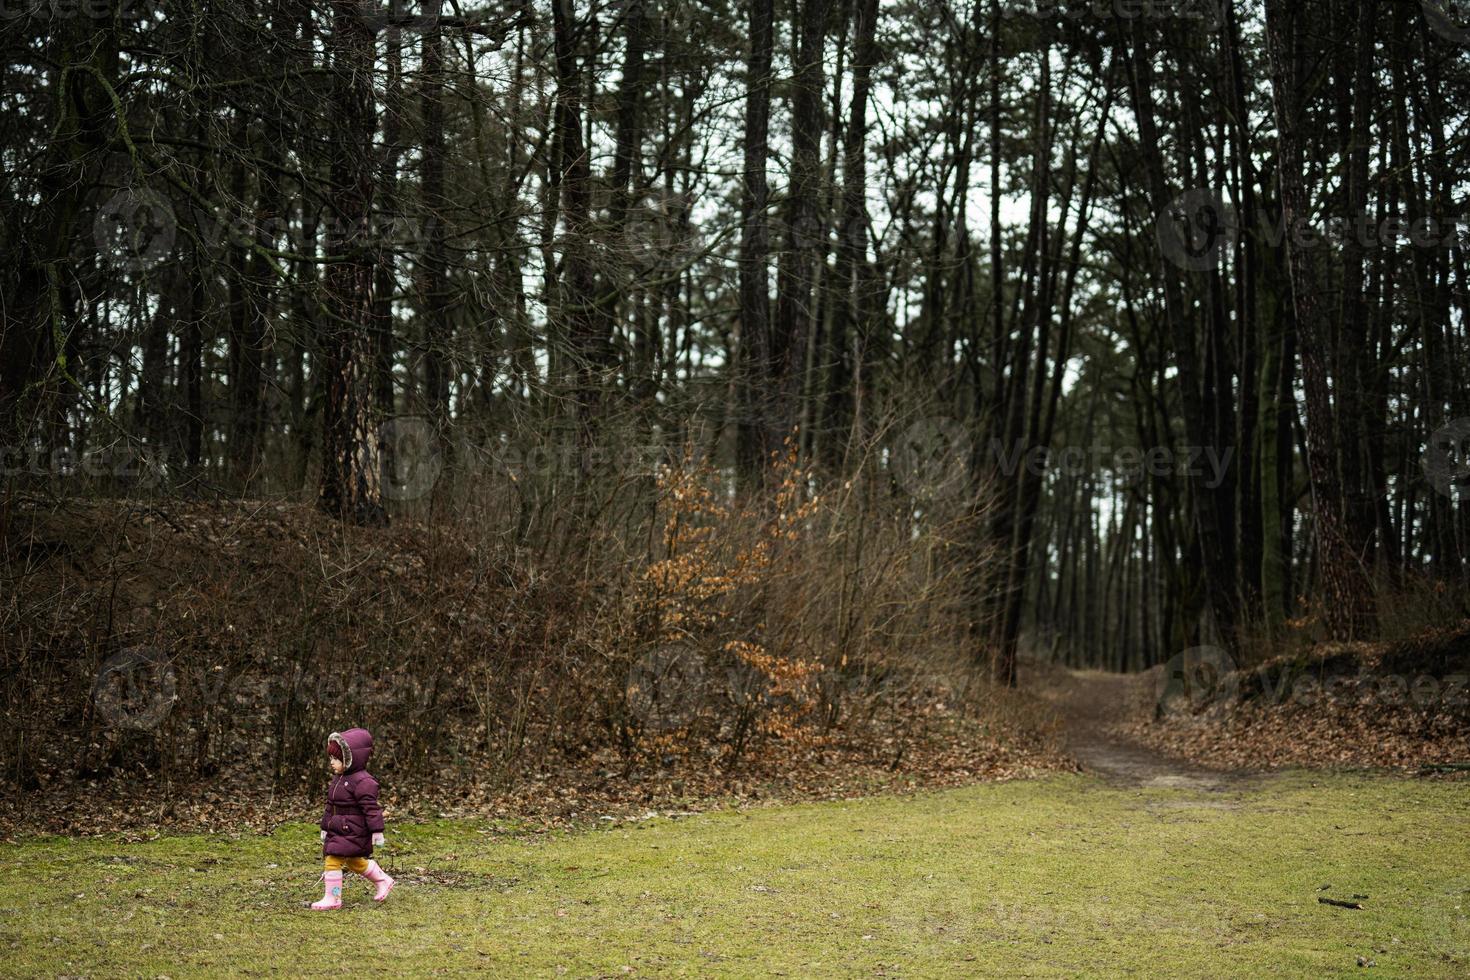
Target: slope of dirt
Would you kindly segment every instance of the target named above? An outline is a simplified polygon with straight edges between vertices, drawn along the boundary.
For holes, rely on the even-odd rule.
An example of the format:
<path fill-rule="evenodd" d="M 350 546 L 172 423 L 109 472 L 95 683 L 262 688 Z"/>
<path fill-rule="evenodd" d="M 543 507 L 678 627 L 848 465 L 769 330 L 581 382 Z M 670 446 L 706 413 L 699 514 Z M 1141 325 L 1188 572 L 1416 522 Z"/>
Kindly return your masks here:
<path fill-rule="evenodd" d="M 1118 727 L 1119 734 L 1159 752 L 1218 769 L 1339 768 L 1380 768 L 1409 770 L 1470 765 L 1470 626 L 1460 623 L 1390 643 L 1324 644 L 1303 654 L 1276 657 L 1257 666 L 1214 677 L 1194 692 L 1201 697 L 1161 716 L 1150 710 L 1137 711 Z M 1155 668 L 1139 683 L 1156 690 L 1164 668 Z"/>
<path fill-rule="evenodd" d="M 1228 774 L 1287 768 L 1373 768 L 1434 771 L 1453 775 L 1470 769 L 1470 623 L 1430 629 L 1397 642 L 1323 644 L 1305 652 L 1272 658 L 1254 667 L 1217 674 L 1185 668 L 1181 695 L 1177 676 L 1165 711 L 1158 698 L 1168 678 L 1163 666 L 1135 676 L 1068 670 L 1051 665 L 1025 664 L 1027 686 L 1059 711 L 1067 751 L 1085 768 L 1112 779 L 1151 785 L 1215 785 Z"/>
<path fill-rule="evenodd" d="M 402 520 L 386 531 L 346 528 L 306 506 L 276 502 L 139 502 L 11 500 L 0 513 L 0 834 L 259 827 L 319 810 L 325 732 L 358 724 L 372 728 L 379 742 L 374 762 L 389 807 L 400 815 L 477 814 L 552 824 L 653 808 L 694 809 L 769 800 L 829 799 L 1018 777 L 1070 767 L 1032 705 L 1001 691 L 965 702 L 938 677 L 851 696 L 836 724 L 754 736 L 737 753 L 713 721 L 695 733 L 659 729 L 640 741 L 622 738 L 616 712 L 625 711 L 631 654 L 614 631 L 625 618 L 614 589 L 508 548 L 496 534 Z"/>

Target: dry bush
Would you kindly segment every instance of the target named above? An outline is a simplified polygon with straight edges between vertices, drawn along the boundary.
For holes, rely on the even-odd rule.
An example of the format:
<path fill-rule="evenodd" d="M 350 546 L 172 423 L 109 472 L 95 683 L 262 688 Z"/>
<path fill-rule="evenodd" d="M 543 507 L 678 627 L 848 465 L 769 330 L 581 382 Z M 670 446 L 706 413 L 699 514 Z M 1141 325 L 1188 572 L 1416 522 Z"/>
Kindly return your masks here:
<path fill-rule="evenodd" d="M 344 528 L 303 503 L 84 500 L 12 494 L 4 510 L 0 769 L 14 785 L 33 789 L 67 775 L 181 782 L 230 770 L 290 790 L 317 770 L 322 732 L 361 723 L 384 735 L 384 763 L 403 775 L 469 767 L 494 780 L 616 746 L 629 767 L 649 758 L 731 766 L 772 741 L 817 743 L 840 731 L 880 734 L 897 759 L 933 718 L 978 703 L 985 690 L 974 670 L 974 593 L 986 569 L 972 557 L 979 513 L 968 499 L 922 513 L 894 486 L 876 454 L 847 478 L 823 480 L 798 466 L 794 450 L 771 464 L 769 490 L 751 499 L 734 493 L 729 474 L 688 452 L 669 462 L 606 470 L 487 466 L 465 445 L 434 496 L 399 510 L 389 530 Z"/>
<path fill-rule="evenodd" d="M 690 459 L 659 474 L 658 549 L 633 597 L 637 635 L 627 649 L 630 682 L 619 718 L 623 743 L 632 751 L 642 743 L 661 749 L 676 741 L 722 745 L 737 759 L 754 738 L 818 738 L 851 715 L 861 724 L 880 722 L 899 737 L 922 718 L 920 703 L 958 702 L 975 691 L 972 648 L 973 578 L 984 571 L 960 559 L 978 516 L 970 510 L 945 522 L 917 522 L 910 509 L 883 505 L 870 473 L 823 487 L 799 466 L 793 448 L 771 466 L 769 494 L 756 503 L 726 493 L 719 473 Z"/>

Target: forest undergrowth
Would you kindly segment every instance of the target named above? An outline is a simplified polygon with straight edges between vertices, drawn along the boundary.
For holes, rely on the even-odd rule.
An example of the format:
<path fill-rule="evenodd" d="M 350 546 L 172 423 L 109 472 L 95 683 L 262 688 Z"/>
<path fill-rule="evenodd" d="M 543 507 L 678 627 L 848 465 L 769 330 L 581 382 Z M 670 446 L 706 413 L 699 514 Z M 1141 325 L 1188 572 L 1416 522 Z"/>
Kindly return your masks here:
<path fill-rule="evenodd" d="M 388 808 L 404 814 L 491 814 L 553 823 L 654 807 L 696 809 L 733 802 L 844 797 L 1073 768 L 1057 748 L 1054 718 L 1026 695 L 993 687 L 972 650 L 973 554 L 962 556 L 967 515 L 917 528 L 865 503 L 872 490 L 849 482 L 821 495 L 788 459 L 769 503 L 755 510 L 734 499 L 712 471 L 694 465 L 662 467 L 646 486 L 650 509 L 635 533 L 613 533 L 607 519 L 589 519 L 582 549 L 517 542 L 512 521 L 460 515 L 456 520 L 396 518 L 389 529 L 349 528 L 300 502 L 115 501 L 13 496 L 4 507 L 3 657 L 0 831 L 88 832 L 162 826 L 213 828 L 295 815 L 318 794 L 325 734 L 357 724 L 374 730 Z"/>

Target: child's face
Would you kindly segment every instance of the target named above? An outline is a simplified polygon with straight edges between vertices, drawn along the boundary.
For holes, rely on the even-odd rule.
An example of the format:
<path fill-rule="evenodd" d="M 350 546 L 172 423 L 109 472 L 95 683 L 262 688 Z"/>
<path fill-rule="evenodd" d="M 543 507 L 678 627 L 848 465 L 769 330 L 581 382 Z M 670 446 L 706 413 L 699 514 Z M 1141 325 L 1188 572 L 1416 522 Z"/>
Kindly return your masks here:
<path fill-rule="evenodd" d="M 339 758 L 333 757 L 329 757 L 329 764 L 333 774 L 341 774 L 345 769 L 345 763 Z"/>

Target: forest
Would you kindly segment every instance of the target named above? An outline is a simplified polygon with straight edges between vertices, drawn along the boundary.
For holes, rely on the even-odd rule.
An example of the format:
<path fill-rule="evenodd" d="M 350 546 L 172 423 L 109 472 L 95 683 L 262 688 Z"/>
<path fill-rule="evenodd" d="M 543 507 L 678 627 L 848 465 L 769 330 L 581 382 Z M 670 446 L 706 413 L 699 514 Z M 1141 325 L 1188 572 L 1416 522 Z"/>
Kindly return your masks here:
<path fill-rule="evenodd" d="M 591 813 L 846 797 L 1034 776 L 1042 794 L 1071 769 L 1235 793 L 1235 771 L 1297 766 L 1432 770 L 1440 793 L 1470 766 L 1470 139 L 1470 8 L 1452 0 L 10 0 L 0 14 L 0 800 L 0 835 L 175 826 L 193 831 L 282 819 L 317 789 L 323 735 L 363 723 L 387 744 L 401 811 L 575 823 Z M 1465 917 L 1420 939 L 1423 976 L 1470 967 Z M 777 969 L 755 951 L 714 973 Z M 1288 972 L 1338 969 L 1306 954 Z"/>

